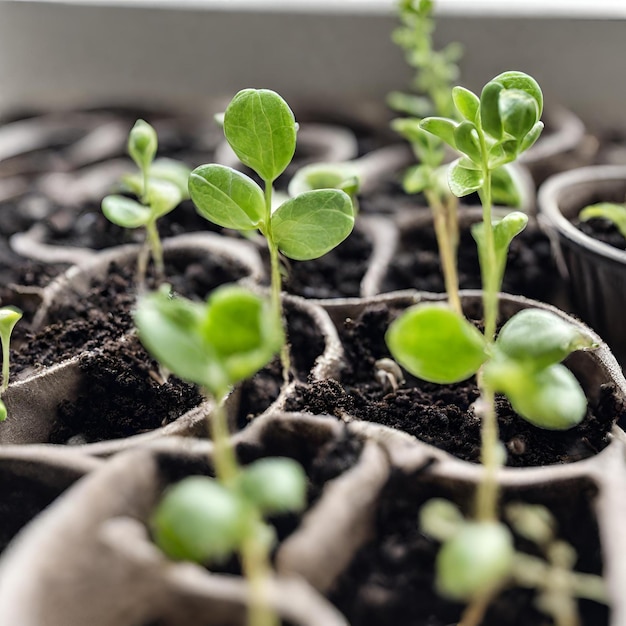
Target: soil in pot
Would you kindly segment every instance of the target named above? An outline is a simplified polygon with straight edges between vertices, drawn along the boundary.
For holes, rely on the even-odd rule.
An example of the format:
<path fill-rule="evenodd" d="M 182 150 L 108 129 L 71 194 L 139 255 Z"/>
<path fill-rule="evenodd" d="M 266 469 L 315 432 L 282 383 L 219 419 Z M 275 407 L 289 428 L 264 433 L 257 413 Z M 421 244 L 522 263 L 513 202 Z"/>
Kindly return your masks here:
<path fill-rule="evenodd" d="M 535 226 L 529 226 L 511 242 L 506 270 L 501 291 L 506 293 L 523 296 L 546 302 L 552 302 L 563 285 L 546 235 Z M 432 223 L 403 230 L 399 247 L 393 257 L 383 284 L 383 292 L 410 288 L 437 293 L 445 292 L 437 241 Z M 459 285 L 461 289 L 478 289 L 482 287 L 477 247 L 469 229 L 464 227 L 460 233 L 458 256 Z"/>
<path fill-rule="evenodd" d="M 427 477 L 397 475 L 392 478 L 382 494 L 376 524 L 375 538 L 360 551 L 331 594 L 331 599 L 345 615 L 352 626 L 450 626 L 458 622 L 464 606 L 443 599 L 434 592 L 434 566 L 439 544 L 419 530 L 419 508 L 432 497 L 448 498 L 467 508 L 472 498 L 441 484 L 435 484 Z M 592 484 L 561 483 L 541 488 L 528 488 L 504 492 L 502 502 L 521 502 L 546 505 L 558 520 L 560 538 L 572 544 L 578 552 L 577 571 L 602 574 L 602 567 L 597 524 L 590 506 L 596 491 Z M 534 591 L 511 587 L 502 592 L 491 605 L 482 626 L 528 626 L 532 624 L 553 624 L 551 620 L 533 607 Z M 583 626 L 600 626 L 608 624 L 608 608 L 589 601 L 580 601 L 579 605 Z M 534 544 L 516 537 L 516 549 L 533 554 L 538 554 Z"/>
<path fill-rule="evenodd" d="M 454 385 L 438 385 L 419 380 L 409 375 L 406 382 L 395 392 L 375 378 L 375 360 L 390 356 L 383 336 L 391 321 L 402 311 L 382 304 L 374 304 L 366 308 L 358 319 L 349 320 L 340 332 L 346 353 L 346 362 L 340 381 L 330 379 L 297 386 L 287 402 L 287 410 L 304 411 L 316 414 L 330 414 L 342 419 L 360 419 L 378 423 L 405 431 L 424 441 L 467 461 L 478 462 L 480 447 L 480 419 L 474 414 L 472 403 L 478 398 L 479 392 L 474 378 Z M 576 428 L 566 431 L 546 431 L 533 426 L 518 416 L 503 396 L 497 396 L 497 411 L 501 438 L 507 449 L 507 465 L 512 467 L 545 465 L 571 462 L 592 456 L 608 444 L 608 434 L 616 419 L 626 411 L 609 386 L 602 388 L 600 400 L 588 409 L 587 416 Z"/>

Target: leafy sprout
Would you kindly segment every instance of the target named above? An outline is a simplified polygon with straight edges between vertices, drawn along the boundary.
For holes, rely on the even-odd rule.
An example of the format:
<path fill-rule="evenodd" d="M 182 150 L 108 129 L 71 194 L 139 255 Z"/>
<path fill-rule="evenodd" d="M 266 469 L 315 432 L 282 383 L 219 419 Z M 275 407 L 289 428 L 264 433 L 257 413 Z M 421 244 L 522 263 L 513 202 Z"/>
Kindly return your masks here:
<path fill-rule="evenodd" d="M 7 390 L 9 382 L 10 360 L 10 342 L 12 333 L 15 326 L 22 317 L 22 312 L 15 307 L 9 306 L 0 308 L 0 341 L 2 349 L 2 382 L 0 386 L 0 396 Z M 6 405 L 0 399 L 0 421 L 4 421 L 7 416 L 7 412 Z"/>
<path fill-rule="evenodd" d="M 270 255 L 271 271 L 271 293 L 275 312 L 282 321 L 282 308 L 280 299 L 281 281 L 279 252 L 293 260 L 310 260 L 322 256 L 342 242 L 351 233 L 354 223 L 354 211 L 350 197 L 343 191 L 336 189 L 317 189 L 301 193 L 272 208 L 272 184 L 290 163 L 295 153 L 297 128 L 293 113 L 285 101 L 275 92 L 268 90 L 245 89 L 236 94 L 224 113 L 223 126 L 226 139 L 241 162 L 259 175 L 263 182 L 262 187 L 246 175 L 231 168 L 215 164 L 202 165 L 193 171 L 189 180 L 189 193 L 200 215 L 222 227 L 245 231 L 259 230 L 266 239 Z M 290 365 L 288 349 L 286 344 L 281 353 L 284 375 L 287 379 Z"/>
<path fill-rule="evenodd" d="M 143 120 L 138 120 L 129 133 L 128 152 L 139 169 L 139 174 L 125 176 L 122 181 L 126 189 L 138 197 L 138 201 L 122 195 L 109 195 L 102 200 L 102 211 L 106 218 L 114 224 L 129 229 L 144 227 L 146 231 L 146 244 L 138 258 L 137 283 L 139 288 L 143 288 L 147 267 L 148 255 L 151 254 L 159 279 L 164 277 L 164 268 L 162 247 L 157 228 L 157 220 L 172 211 L 183 200 L 188 198 L 187 181 L 190 169 L 182 163 L 169 159 L 155 159 L 158 145 L 157 135 L 153 127 Z"/>
<path fill-rule="evenodd" d="M 282 324 L 271 303 L 239 286 L 227 285 L 216 289 L 204 304 L 172 295 L 167 284 L 158 291 L 140 296 L 135 313 L 135 320 L 141 341 L 155 358 L 170 371 L 184 380 L 200 385 L 214 400 L 214 409 L 209 417 L 214 449 L 216 480 L 206 477 L 192 477 L 180 482 L 166 493 L 152 520 L 156 541 L 171 558 L 208 562 L 221 561 L 236 550 L 242 554 L 243 567 L 251 586 L 249 626 L 277 626 L 277 618 L 267 606 L 265 584 L 269 575 L 269 553 L 273 544 L 273 532 L 263 521 L 263 516 L 279 512 L 299 510 L 304 506 L 306 482 L 301 468 L 289 459 L 271 459 L 256 462 L 241 471 L 231 444 L 223 401 L 234 384 L 251 376 L 272 359 L 284 343 Z"/>
<path fill-rule="evenodd" d="M 582 221 L 588 221 L 591 219 L 602 219 L 607 220 L 613 224 L 626 240 L 626 207 L 624 204 L 608 203 L 598 203 L 596 204 L 587 206 L 580 211 L 579 218 Z"/>

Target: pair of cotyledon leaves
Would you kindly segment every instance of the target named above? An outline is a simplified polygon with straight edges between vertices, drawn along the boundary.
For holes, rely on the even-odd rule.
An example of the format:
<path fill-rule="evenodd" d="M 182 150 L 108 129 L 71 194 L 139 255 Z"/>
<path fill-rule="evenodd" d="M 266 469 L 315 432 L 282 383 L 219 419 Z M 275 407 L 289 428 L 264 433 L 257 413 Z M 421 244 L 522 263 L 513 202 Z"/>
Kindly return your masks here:
<path fill-rule="evenodd" d="M 320 257 L 335 247 L 349 235 L 354 225 L 354 213 L 351 199 L 345 192 L 335 189 L 321 189 L 301 193 L 287 200 L 270 213 L 264 192 L 252 179 L 237 170 L 217 164 L 207 164 L 194 169 L 189 180 L 190 195 L 200 214 L 218 225 L 242 231 L 257 229 L 272 241 L 285 256 L 295 260 L 307 260 Z M 255 171 L 268 187 L 285 170 L 295 154 L 297 126 L 293 113 L 285 101 L 275 92 L 268 90 L 245 89 L 236 95 L 226 109 L 223 122 L 226 139 L 241 162 Z"/>

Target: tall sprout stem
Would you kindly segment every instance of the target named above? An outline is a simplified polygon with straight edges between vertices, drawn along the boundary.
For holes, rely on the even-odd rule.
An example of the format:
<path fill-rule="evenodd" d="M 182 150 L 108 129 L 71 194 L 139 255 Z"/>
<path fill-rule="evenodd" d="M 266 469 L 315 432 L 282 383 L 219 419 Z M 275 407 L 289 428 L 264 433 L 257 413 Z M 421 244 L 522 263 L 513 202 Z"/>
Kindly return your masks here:
<path fill-rule="evenodd" d="M 433 214 L 434 226 L 441 260 L 446 292 L 451 307 L 458 315 L 462 315 L 462 311 L 459 293 L 457 266 L 457 254 L 458 236 L 456 232 L 456 204 L 451 201 L 444 205 L 437 193 L 431 190 L 425 190 L 425 196 Z"/>
<path fill-rule="evenodd" d="M 271 296 L 272 308 L 276 315 L 280 317 L 280 322 L 287 337 L 285 318 L 281 301 L 281 282 L 280 265 L 278 249 L 274 241 L 271 225 L 272 185 L 270 181 L 264 181 L 265 185 L 266 231 L 264 234 L 266 238 L 270 255 L 271 277 Z M 288 383 L 291 364 L 288 341 L 286 340 L 281 349 L 280 355 L 284 382 Z"/>
<path fill-rule="evenodd" d="M 493 597 L 494 593 L 490 592 L 481 595 L 474 599 L 466 608 L 457 626 L 480 626 L 484 618 L 487 609 Z"/>
<path fill-rule="evenodd" d="M 223 403 L 228 393 L 228 389 L 223 391 L 214 397 L 215 405 L 213 411 L 209 414 L 208 419 L 209 434 L 214 446 L 214 464 L 217 478 L 223 485 L 232 485 L 238 474 L 239 468 L 233 447 L 230 441 L 230 436 L 227 419 L 227 413 Z"/>
<path fill-rule="evenodd" d="M 9 382 L 9 370 L 10 348 L 10 332 L 7 337 L 3 334 L 0 338 L 0 342 L 2 345 L 2 382 L 0 386 L 0 396 L 7 390 Z"/>
<path fill-rule="evenodd" d="M 151 220 L 146 225 L 146 231 L 147 241 L 152 257 L 157 275 L 158 282 L 162 282 L 165 274 L 162 244 L 158 232 L 156 220 Z"/>
<path fill-rule="evenodd" d="M 253 520 L 257 523 L 250 525 L 250 529 L 243 543 L 241 553 L 243 570 L 250 587 L 250 592 L 248 608 L 248 626 L 278 626 L 279 622 L 275 613 L 269 605 L 268 598 L 268 585 L 271 579 L 271 571 L 268 546 L 254 529 L 262 522 L 259 520 Z"/>

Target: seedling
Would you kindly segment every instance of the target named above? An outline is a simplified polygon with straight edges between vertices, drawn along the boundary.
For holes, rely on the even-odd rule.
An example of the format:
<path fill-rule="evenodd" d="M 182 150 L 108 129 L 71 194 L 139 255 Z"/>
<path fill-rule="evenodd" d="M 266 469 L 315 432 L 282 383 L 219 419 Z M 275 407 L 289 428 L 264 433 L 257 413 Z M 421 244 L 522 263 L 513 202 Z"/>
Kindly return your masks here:
<path fill-rule="evenodd" d="M 609 221 L 615 226 L 622 236 L 626 239 L 626 207 L 624 204 L 610 203 L 597 203 L 599 204 L 590 205 L 582 209 L 579 214 L 580 221 L 587 221 L 594 218 L 604 219 Z"/>
<path fill-rule="evenodd" d="M 540 310 L 523 310 L 508 321 L 495 339 L 498 310 L 498 293 L 504 272 L 509 243 L 525 227 L 528 217 L 515 211 L 499 221 L 492 220 L 493 171 L 513 161 L 536 141 L 543 128 L 540 118 L 543 102 L 542 93 L 534 79 L 520 72 L 507 72 L 496 77 L 485 86 L 480 97 L 458 86 L 453 90 L 454 104 L 463 122 L 445 118 L 425 118 L 420 126 L 463 154 L 448 170 L 448 181 L 452 192 L 459 198 L 478 191 L 483 207 L 483 221 L 471 229 L 478 247 L 483 287 L 484 334 L 480 332 L 459 313 L 444 305 L 426 304 L 412 307 L 391 325 L 386 338 L 393 357 L 415 376 L 437 383 L 456 383 L 476 374 L 481 395 L 474 408 L 481 418 L 481 460 L 485 469 L 475 497 L 477 524 L 497 524 L 498 485 L 495 474 L 503 459 L 495 409 L 495 392 L 506 394 L 515 410 L 525 419 L 544 429 L 570 429 L 582 420 L 586 411 L 586 398 L 575 376 L 560 363 L 572 350 L 593 348 L 593 338 L 554 314 Z M 485 589 L 472 594 L 469 614 L 476 616 L 466 624 L 477 624 L 492 594 L 486 582 Z"/>
<path fill-rule="evenodd" d="M 152 256 L 158 278 L 162 280 L 164 276 L 164 266 L 162 248 L 157 226 L 157 220 L 170 212 L 187 197 L 187 181 L 190 170 L 184 164 L 168 159 L 154 160 L 157 151 L 158 141 L 155 129 L 143 120 L 138 120 L 130 131 L 128 142 L 128 152 L 139 169 L 139 174 L 124 177 L 123 182 L 126 188 L 138 197 L 139 201 L 120 195 L 106 196 L 102 202 L 102 212 L 112 223 L 128 229 L 146 228 L 146 242 L 138 258 L 137 283 L 139 290 L 143 289 L 149 256 Z"/>
<path fill-rule="evenodd" d="M 169 493 L 155 515 L 153 523 L 157 540 L 164 550 L 175 558 L 189 558 L 203 562 L 223 559 L 234 550 L 241 551 L 244 570 L 251 583 L 250 626 L 272 626 L 277 623 L 267 604 L 266 584 L 269 570 L 268 555 L 272 545 L 272 537 L 262 519 L 263 515 L 283 510 L 297 510 L 303 506 L 305 481 L 301 470 L 289 460 L 258 461 L 242 471 L 239 467 L 230 441 L 223 401 L 234 384 L 252 375 L 271 360 L 285 342 L 282 326 L 272 304 L 239 286 L 223 286 L 213 292 L 205 304 L 171 296 L 169 285 L 164 285 L 160 291 L 139 297 L 135 318 L 141 341 L 155 358 L 170 371 L 182 379 L 200 385 L 215 403 L 210 420 L 211 435 L 214 445 L 214 462 L 217 480 L 197 477 L 182 482 Z"/>
<path fill-rule="evenodd" d="M 297 127 L 293 113 L 285 101 L 275 92 L 268 90 L 245 89 L 236 95 L 225 110 L 223 124 L 225 137 L 240 161 L 259 175 L 263 182 L 263 189 L 248 176 L 231 168 L 215 164 L 202 165 L 193 171 L 189 180 L 190 195 L 200 215 L 221 226 L 241 231 L 259 230 L 266 239 L 270 255 L 271 271 L 271 294 L 274 310 L 282 321 L 282 308 L 280 299 L 281 281 L 279 252 L 293 260 L 310 260 L 322 256 L 343 241 L 351 233 L 354 223 L 354 211 L 350 198 L 345 192 L 335 189 L 320 189 L 304 192 L 290 198 L 273 210 L 272 203 L 272 184 L 290 163 L 295 152 Z M 284 375 L 287 380 L 290 365 L 288 348 L 286 344 L 281 353 Z"/>
<path fill-rule="evenodd" d="M 479 623 L 490 600 L 504 588 L 513 584 L 539 591 L 535 603 L 538 609 L 553 619 L 556 626 L 580 626 L 576 602 L 577 598 L 584 598 L 604 603 L 608 600 L 602 577 L 577 572 L 573 569 L 577 558 L 574 547 L 557 537 L 557 522 L 544 506 L 519 503 L 510 504 L 505 509 L 505 514 L 512 528 L 518 536 L 534 543 L 541 551 L 543 558 L 515 550 L 511 530 L 501 522 L 478 522 L 465 519 L 458 508 L 448 500 L 436 498 L 428 501 L 420 510 L 420 527 L 424 533 L 442 542 L 443 546 L 438 555 L 436 566 L 436 588 L 440 594 L 455 601 L 471 602 L 458 626 L 468 626 Z"/>
<path fill-rule="evenodd" d="M 9 306 L 0 308 L 0 341 L 2 348 L 2 382 L 0 386 L 0 397 L 7 390 L 9 382 L 10 358 L 10 341 L 13 330 L 18 321 L 22 318 L 22 312 L 15 307 Z M 0 399 L 0 422 L 6 420 L 7 416 L 7 411 L 5 403 Z"/>

